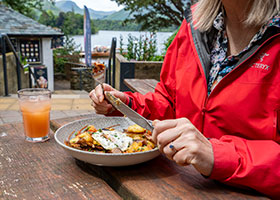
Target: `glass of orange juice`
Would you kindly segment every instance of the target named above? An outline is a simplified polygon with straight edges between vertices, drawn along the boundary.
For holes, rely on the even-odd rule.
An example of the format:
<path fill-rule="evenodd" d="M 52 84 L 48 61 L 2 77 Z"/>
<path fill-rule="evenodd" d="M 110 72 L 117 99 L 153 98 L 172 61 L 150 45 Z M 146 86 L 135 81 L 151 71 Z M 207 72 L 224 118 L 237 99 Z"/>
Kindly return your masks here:
<path fill-rule="evenodd" d="M 29 88 L 23 89 L 18 91 L 19 103 L 23 118 L 24 128 L 25 137 L 26 141 L 33 142 L 41 142 L 45 141 L 49 139 L 50 121 L 51 98 L 51 91 L 47 89 L 37 88 Z"/>

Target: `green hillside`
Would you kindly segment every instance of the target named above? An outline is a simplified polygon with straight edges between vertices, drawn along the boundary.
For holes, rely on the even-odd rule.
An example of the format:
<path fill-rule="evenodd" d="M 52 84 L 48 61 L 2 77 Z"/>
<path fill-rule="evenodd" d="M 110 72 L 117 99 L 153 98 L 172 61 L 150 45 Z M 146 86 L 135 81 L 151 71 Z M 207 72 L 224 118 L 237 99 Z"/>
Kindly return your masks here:
<path fill-rule="evenodd" d="M 73 12 L 83 15 L 84 13 L 84 9 L 79 7 L 78 7 L 76 3 L 68 0 L 63 0 L 65 1 L 57 1 L 55 4 L 58 9 L 63 12 L 75 11 Z M 107 16 L 112 14 L 116 12 L 114 11 L 96 11 L 92 9 L 88 8 L 91 19 L 101 19 L 107 17 Z"/>
<path fill-rule="evenodd" d="M 110 15 L 105 18 L 107 20 L 119 20 L 123 21 L 128 18 L 129 18 L 129 13 L 131 12 L 127 11 L 126 11 L 123 9 Z"/>
<path fill-rule="evenodd" d="M 65 12 L 74 11 L 75 13 L 82 14 L 83 16 L 84 11 L 83 13 L 83 9 L 81 9 L 81 8 L 77 6 L 77 4 L 71 1 L 67 1 L 67 0 L 65 1 L 57 1 L 55 2 L 55 6 L 59 9 L 61 10 L 59 11 Z"/>
<path fill-rule="evenodd" d="M 69 0 L 60 1 L 56 1 L 54 5 L 47 0 L 43 0 L 43 10 L 48 11 L 50 10 L 56 16 L 58 16 L 60 12 L 69 12 L 73 11 L 78 14 L 84 15 L 84 9 L 79 7 L 78 7 L 76 3 Z M 115 13 L 117 11 L 96 11 L 92 9 L 88 8 L 91 19 L 103 19 L 110 15 Z M 39 18 L 42 13 L 40 10 L 35 10 L 36 19 L 40 19 Z"/>
<path fill-rule="evenodd" d="M 43 0 L 43 5 L 42 9 L 46 11 L 51 10 L 54 15 L 58 15 L 59 13 L 60 12 L 61 12 L 59 8 L 58 8 L 50 2 L 47 0 Z M 37 9 L 34 9 L 35 13 L 35 19 L 37 19 L 38 20 L 42 13 L 43 12 Z"/>
<path fill-rule="evenodd" d="M 36 17 L 39 22 L 48 26 L 59 28 L 66 34 L 71 35 L 76 35 L 83 34 L 83 21 L 84 9 L 78 7 L 76 3 L 69 0 L 56 1 L 55 6 L 47 0 L 43 0 L 43 10 L 48 11 L 43 13 L 37 9 Z M 111 30 L 134 31 L 140 31 L 141 25 L 133 22 L 129 22 L 125 24 L 122 22 L 126 19 L 131 18 L 130 12 L 123 9 L 117 12 L 113 11 L 109 12 L 105 11 L 97 11 L 90 9 L 89 10 L 92 21 L 92 34 L 99 30 Z M 164 31 L 168 31 L 171 29 L 166 29 Z M 172 30 L 175 28 L 171 28 Z"/>
<path fill-rule="evenodd" d="M 47 0 L 43 0 L 43 8 L 41 9 L 48 11 L 46 10 L 51 10 L 52 11 L 54 15 L 58 15 L 60 11 L 60 9 Z"/>

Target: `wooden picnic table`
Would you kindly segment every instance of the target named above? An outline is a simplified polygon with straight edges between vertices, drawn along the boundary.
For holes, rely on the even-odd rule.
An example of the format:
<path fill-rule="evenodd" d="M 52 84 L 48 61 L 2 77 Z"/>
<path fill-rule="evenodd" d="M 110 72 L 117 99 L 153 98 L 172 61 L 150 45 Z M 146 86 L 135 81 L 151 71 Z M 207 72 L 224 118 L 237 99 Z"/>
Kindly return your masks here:
<path fill-rule="evenodd" d="M 149 92 L 153 92 L 158 82 L 157 80 L 153 79 L 124 79 L 124 84 L 134 92 L 138 92 L 142 94 L 145 94 Z"/>
<path fill-rule="evenodd" d="M 96 166 L 80 161 L 76 160 L 70 156 L 55 142 L 52 131 L 50 140 L 44 143 L 36 143 L 36 144 L 25 142 L 23 138 L 23 125 L 19 123 L 0 125 L 0 199 L 150 199 L 242 199 L 268 199 L 254 191 L 243 190 L 227 186 L 220 183 L 202 177 L 192 166 L 182 167 L 167 159 L 162 155 L 148 162 L 132 166 L 122 167 L 104 167 Z M 69 122 L 83 118 L 91 117 L 89 115 L 85 116 L 73 117 L 51 120 L 51 126 L 54 131 L 61 126 Z"/>
<path fill-rule="evenodd" d="M 0 125 L 0 199 L 8 200 L 9 199 L 122 199 L 106 182 L 97 176 L 89 174 L 92 171 L 88 165 L 77 165 L 75 159 L 65 153 L 63 149 L 57 145 L 53 137 L 53 132 L 51 132 L 51 137 L 49 141 L 42 143 L 31 143 L 24 141 L 23 124 L 21 123 L 13 123 L 13 124 Z"/>
<path fill-rule="evenodd" d="M 148 162 L 132 166 L 122 167 L 104 167 L 96 166 L 79 161 L 75 162 L 82 168 L 86 167 L 90 169 L 90 173 L 95 175 L 105 181 L 109 185 L 124 199 L 205 199 L 267 199 L 267 198 L 254 191 L 243 190 L 231 187 L 225 185 L 209 179 L 206 179 L 191 166 L 181 167 L 161 155 L 158 157 Z M 81 117 L 71 117 L 50 121 L 54 131 L 63 125 L 76 120 L 81 119 Z"/>

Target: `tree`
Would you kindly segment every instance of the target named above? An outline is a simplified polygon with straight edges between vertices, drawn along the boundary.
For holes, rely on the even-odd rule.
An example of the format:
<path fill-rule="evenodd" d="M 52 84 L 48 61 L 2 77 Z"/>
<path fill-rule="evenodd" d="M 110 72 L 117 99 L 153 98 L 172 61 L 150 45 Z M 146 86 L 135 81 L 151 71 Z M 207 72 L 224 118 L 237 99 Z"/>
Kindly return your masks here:
<path fill-rule="evenodd" d="M 64 23 L 66 17 L 64 12 L 60 12 L 57 19 L 56 20 L 56 27 L 61 27 Z"/>
<path fill-rule="evenodd" d="M 130 11 L 130 18 L 124 21 L 125 23 L 129 21 L 133 21 L 142 25 L 140 30 L 149 30 L 154 31 L 173 26 L 179 27 L 181 23 L 184 18 L 184 11 L 186 8 L 188 0 L 143 0 L 139 1 L 131 0 L 113 0 L 120 5 L 125 5 L 125 10 Z"/>
<path fill-rule="evenodd" d="M 56 18 L 55 20 L 56 17 L 51 10 L 47 11 L 42 11 L 42 13 L 40 17 L 39 18 L 38 22 L 47 26 L 56 27 L 57 27 L 56 24 L 56 20 L 55 22 Z"/>
<path fill-rule="evenodd" d="M 2 0 L 3 4 L 4 4 L 7 6 L 8 6 L 24 15 L 29 17 L 34 18 L 35 14 L 34 9 L 37 9 L 42 10 L 43 2 L 42 0 Z M 51 1 L 53 4 L 54 2 L 54 0 L 48 0 Z"/>
<path fill-rule="evenodd" d="M 38 22 L 45 25 L 50 26 L 54 28 L 58 28 L 62 30 L 62 32 L 66 35 L 82 35 L 83 33 L 83 23 L 84 19 L 83 15 L 78 14 L 71 11 L 64 13 L 65 12 L 60 12 L 58 16 L 55 16 L 52 11 L 48 10 L 50 11 L 42 11 L 42 13 L 39 18 Z M 97 30 L 93 21 L 92 19 L 91 22 L 91 28 L 92 34 L 96 33 Z"/>

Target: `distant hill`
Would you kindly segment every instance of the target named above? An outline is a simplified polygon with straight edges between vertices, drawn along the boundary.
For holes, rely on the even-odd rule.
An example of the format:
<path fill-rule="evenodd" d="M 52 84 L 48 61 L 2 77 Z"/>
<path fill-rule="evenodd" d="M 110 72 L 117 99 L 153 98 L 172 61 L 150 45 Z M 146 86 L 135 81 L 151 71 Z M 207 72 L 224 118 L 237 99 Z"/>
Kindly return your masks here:
<path fill-rule="evenodd" d="M 134 22 L 130 22 L 124 25 L 123 22 L 125 20 L 133 17 L 134 13 L 130 15 L 130 11 L 123 9 L 119 11 L 96 11 L 89 8 L 91 18 L 95 20 L 93 23 L 96 30 L 117 30 L 134 31 L 138 31 L 141 29 L 141 25 Z M 38 10 L 35 10 L 36 14 L 35 19 L 39 20 L 40 19 L 43 24 L 57 26 L 62 29 L 62 25 L 53 25 L 57 23 L 57 19 L 60 12 L 69 12 L 73 11 L 79 14 L 84 15 L 84 9 L 79 7 L 76 3 L 70 0 L 62 0 L 60 1 L 56 0 L 54 5 L 48 0 L 41 0 L 43 4 L 43 10 L 47 11 L 51 11 L 56 16 L 48 18 L 44 20 L 40 18 L 42 11 Z M 80 34 L 82 31 L 82 29 L 79 29 L 71 31 L 73 24 L 68 23 L 67 27 L 72 27 L 68 30 L 66 27 L 65 32 L 71 32 L 70 34 Z M 160 30 L 163 31 L 172 31 L 177 29 L 172 26 L 171 28 Z M 73 19 L 73 23 L 77 20 Z M 145 9 L 143 12 L 147 12 Z M 72 13 L 67 13 L 70 14 Z M 76 17 L 79 18 L 81 17 Z"/>
<path fill-rule="evenodd" d="M 70 0 L 68 0 L 56 1 L 54 5 L 47 0 L 43 0 L 43 10 L 47 11 L 50 10 L 52 11 L 54 15 L 58 16 L 60 12 L 65 12 L 74 11 L 74 12 L 79 14 L 84 15 L 84 9 L 79 7 L 76 3 Z M 129 18 L 129 11 L 126 11 L 123 9 L 119 11 L 97 11 L 90 8 L 88 8 L 91 19 L 99 19 L 114 20 L 112 21 L 118 20 L 123 21 L 128 18 Z M 41 11 L 37 10 L 36 11 L 36 17 L 37 19 L 41 16 Z"/>
<path fill-rule="evenodd" d="M 48 11 L 46 10 L 51 10 L 52 11 L 54 15 L 58 15 L 60 11 L 60 9 L 47 0 L 43 0 L 43 8 L 41 9 Z"/>
<path fill-rule="evenodd" d="M 83 14 L 83 10 L 80 7 L 79 8 L 75 2 L 69 1 L 65 0 L 67 1 L 57 1 L 55 2 L 55 6 L 63 12 L 68 12 L 73 10 L 76 13 Z"/>
<path fill-rule="evenodd" d="M 121 9 L 121 10 L 110 15 L 104 18 L 104 19 L 109 20 L 119 20 L 124 21 L 125 19 L 129 18 L 129 15 L 130 11 L 126 11 L 123 9 Z"/>
<path fill-rule="evenodd" d="M 79 7 L 78 7 L 76 3 L 69 0 L 65 0 L 63 1 L 56 1 L 55 5 L 60 11 L 65 12 L 73 11 L 82 15 L 84 14 L 84 9 Z M 101 19 L 106 17 L 116 12 L 117 11 L 96 11 L 92 9 L 88 8 L 90 16 L 93 19 Z"/>
<path fill-rule="evenodd" d="M 51 10 L 54 15 L 59 15 L 59 12 L 61 12 L 59 8 L 58 8 L 50 2 L 47 0 L 43 0 L 42 5 L 43 5 L 42 9 L 46 11 Z M 35 13 L 35 19 L 37 19 L 37 21 L 42 13 L 42 11 L 38 9 L 34 9 Z"/>

